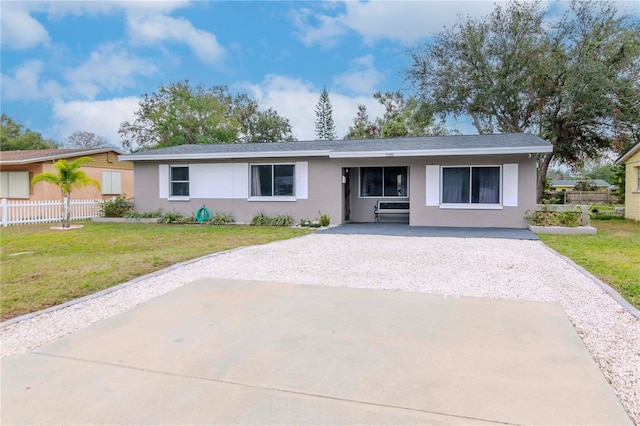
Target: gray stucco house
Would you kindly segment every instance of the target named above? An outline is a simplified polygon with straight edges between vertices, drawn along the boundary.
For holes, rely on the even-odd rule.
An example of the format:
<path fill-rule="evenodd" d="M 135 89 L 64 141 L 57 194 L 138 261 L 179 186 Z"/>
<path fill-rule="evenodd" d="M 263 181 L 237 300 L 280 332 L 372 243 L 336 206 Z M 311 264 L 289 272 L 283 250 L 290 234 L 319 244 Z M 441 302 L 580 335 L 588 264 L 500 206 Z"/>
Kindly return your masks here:
<path fill-rule="evenodd" d="M 134 161 L 135 205 L 137 211 L 161 210 L 192 214 L 204 205 L 211 211 L 229 213 L 239 222 L 249 222 L 259 211 L 270 215 L 289 214 L 297 220 L 318 218 L 320 212 L 330 215 L 332 224 L 375 221 L 374 211 L 379 201 L 397 202 L 408 208 L 408 214 L 384 215 L 384 221 L 406 221 L 415 226 L 526 227 L 525 212 L 536 207 L 536 154 L 553 151 L 551 144 L 531 134 L 498 134 L 361 140 L 317 141 L 237 144 L 186 145 L 122 155 L 119 159 Z"/>

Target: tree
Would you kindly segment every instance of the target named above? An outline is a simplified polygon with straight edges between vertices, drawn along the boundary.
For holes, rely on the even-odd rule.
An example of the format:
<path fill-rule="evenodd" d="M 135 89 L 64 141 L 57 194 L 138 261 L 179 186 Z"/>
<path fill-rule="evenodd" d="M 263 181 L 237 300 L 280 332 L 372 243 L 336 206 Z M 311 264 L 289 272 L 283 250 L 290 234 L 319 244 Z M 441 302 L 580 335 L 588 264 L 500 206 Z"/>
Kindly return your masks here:
<path fill-rule="evenodd" d="M 140 108 L 135 112 L 136 119 L 131 122 L 126 121 L 121 124 L 119 133 L 123 138 L 123 147 L 133 150 L 159 148 L 187 144 L 200 144 L 244 142 L 261 140 L 268 141 L 292 139 L 290 127 L 287 120 L 279 116 L 274 110 L 260 111 L 258 102 L 251 99 L 245 94 L 232 95 L 226 86 L 214 86 L 207 88 L 203 86 L 192 87 L 187 80 L 161 86 L 152 95 L 144 94 L 139 104 Z"/>
<path fill-rule="evenodd" d="M 358 111 L 356 116 L 353 120 L 353 126 L 350 126 L 347 135 L 345 135 L 344 139 L 369 139 L 379 137 L 379 131 L 375 123 L 370 122 L 368 114 L 365 105 L 360 104 L 358 107 Z"/>
<path fill-rule="evenodd" d="M 318 140 L 335 140 L 337 137 L 335 131 L 335 127 L 332 115 L 332 107 L 326 87 L 324 87 L 315 109 L 316 117 L 315 128 L 316 126 L 316 136 Z"/>
<path fill-rule="evenodd" d="M 292 129 L 288 119 L 283 117 L 279 116 L 277 112 L 271 108 L 264 111 L 259 110 L 259 103 L 251 99 L 245 94 L 240 94 L 235 101 L 235 107 L 236 113 L 240 126 L 240 130 L 238 140 L 242 142 L 253 143 L 284 141 L 291 141 L 295 140 L 292 134 Z"/>
<path fill-rule="evenodd" d="M 583 159 L 596 157 L 603 149 L 611 147 L 614 138 L 622 132 L 638 138 L 640 134 L 640 82 L 637 77 L 640 72 L 640 30 L 638 22 L 619 13 L 613 3 L 573 1 L 563 17 L 555 22 L 545 22 L 545 13 L 538 2 L 513 2 L 504 7 L 498 5 L 490 16 L 480 20 L 466 18 L 439 34 L 432 45 L 421 45 L 411 51 L 412 64 L 405 70 L 406 77 L 411 82 L 418 97 L 433 106 L 434 112 L 442 115 L 469 116 L 479 133 L 509 132 L 528 132 L 538 134 L 553 144 L 553 152 L 539 156 L 538 198 L 541 198 L 549 164 L 555 159 L 573 166 Z"/>
<path fill-rule="evenodd" d="M 612 168 L 612 173 L 611 184 L 616 186 L 617 188 L 614 193 L 618 198 L 618 203 L 623 205 L 625 204 L 626 186 L 626 166 L 623 164 L 619 165 L 614 165 Z"/>
<path fill-rule="evenodd" d="M 433 114 L 428 106 L 412 97 L 407 99 L 399 92 L 388 92 L 384 93 L 376 92 L 373 97 L 384 107 L 383 117 L 376 118 L 373 122 L 369 121 L 365 105 L 359 105 L 357 116 L 353 119 L 354 125 L 350 127 L 345 139 L 389 138 L 400 137 L 446 135 L 448 131 L 440 124 L 436 124 L 433 118 Z"/>
<path fill-rule="evenodd" d="M 17 123 L 4 113 L 1 115 L 0 150 L 4 151 L 19 150 L 53 149 L 58 147 L 57 143 L 50 139 L 44 139 L 40 133 L 32 131 Z"/>
<path fill-rule="evenodd" d="M 57 161 L 52 165 L 57 171 L 57 173 L 47 172 L 41 173 L 35 176 L 32 180 L 32 185 L 42 182 L 47 182 L 60 187 L 62 195 L 64 210 L 62 224 L 63 228 L 70 228 L 71 216 L 71 192 L 75 189 L 90 185 L 95 185 L 99 190 L 100 186 L 98 181 L 87 176 L 85 172 L 80 169 L 82 165 L 95 161 L 91 157 L 81 157 L 71 162 L 62 159 Z"/>
<path fill-rule="evenodd" d="M 105 147 L 109 145 L 109 141 L 105 138 L 101 136 L 95 134 L 91 132 L 83 131 L 76 131 L 69 135 L 66 139 L 66 145 L 70 147 L 77 148 L 96 148 Z"/>

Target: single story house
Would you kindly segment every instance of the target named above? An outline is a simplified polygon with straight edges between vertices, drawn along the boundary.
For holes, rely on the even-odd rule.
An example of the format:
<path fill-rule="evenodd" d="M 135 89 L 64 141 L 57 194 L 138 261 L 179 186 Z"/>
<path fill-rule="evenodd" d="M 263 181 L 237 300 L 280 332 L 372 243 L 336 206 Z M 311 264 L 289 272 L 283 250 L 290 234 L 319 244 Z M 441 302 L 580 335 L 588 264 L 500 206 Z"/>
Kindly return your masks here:
<path fill-rule="evenodd" d="M 594 183 L 597 187 L 597 191 L 607 191 L 612 186 L 604 180 L 600 179 L 585 179 L 583 180 L 551 180 L 550 185 L 554 190 L 559 192 L 566 191 L 573 191 L 578 183 L 585 180 L 590 183 Z"/>
<path fill-rule="evenodd" d="M 88 186 L 72 191 L 72 199 L 98 199 L 121 195 L 130 198 L 134 196 L 133 171 L 133 163 L 129 161 L 119 161 L 118 156 L 125 153 L 120 150 L 109 146 L 109 148 L 81 149 L 57 149 L 4 151 L 0 151 L 0 198 L 12 199 L 47 200 L 57 200 L 62 195 L 58 186 L 44 182 L 31 186 L 31 181 L 35 175 L 45 172 L 57 172 L 53 165 L 57 160 L 64 159 L 70 162 L 84 156 L 93 158 L 94 162 L 82 165 L 82 170 L 90 177 L 97 180 L 101 185 L 100 190 L 93 186 Z"/>
<path fill-rule="evenodd" d="M 268 215 L 289 214 L 296 220 L 317 218 L 320 213 L 330 215 L 332 224 L 355 222 L 375 222 L 378 202 L 389 202 L 391 207 L 406 208 L 408 214 L 381 215 L 380 220 L 406 221 L 417 226 L 526 227 L 525 212 L 536 208 L 536 154 L 552 152 L 551 144 L 532 134 L 496 134 L 357 140 L 185 145 L 122 155 L 119 159 L 133 162 L 136 191 L 135 208 L 141 212 L 158 210 L 192 214 L 205 205 L 211 212 L 231 213 L 238 222 L 250 222 L 253 216 L 261 212 Z"/>
<path fill-rule="evenodd" d="M 640 220 L 640 143 L 637 143 L 625 154 L 616 160 L 616 164 L 625 165 L 626 169 L 625 192 L 625 218 Z"/>

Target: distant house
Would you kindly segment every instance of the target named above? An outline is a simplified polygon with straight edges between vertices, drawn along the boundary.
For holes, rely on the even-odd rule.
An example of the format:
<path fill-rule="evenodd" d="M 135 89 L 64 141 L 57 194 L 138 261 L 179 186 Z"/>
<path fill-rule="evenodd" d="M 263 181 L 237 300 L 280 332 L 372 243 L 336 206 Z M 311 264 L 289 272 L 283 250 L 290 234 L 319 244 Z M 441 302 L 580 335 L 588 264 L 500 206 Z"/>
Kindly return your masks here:
<path fill-rule="evenodd" d="M 408 221 L 410 225 L 427 226 L 511 227 L 526 228 L 525 212 L 536 208 L 536 153 L 552 152 L 551 144 L 531 134 L 499 134 L 382 139 L 231 144 L 186 145 L 122 155 L 119 159 L 133 161 L 136 190 L 135 208 L 141 212 L 161 209 L 191 215 L 204 205 L 211 211 L 230 213 L 240 222 L 250 222 L 253 216 L 261 212 L 270 215 L 289 214 L 296 220 L 318 218 L 319 212 L 330 215 L 332 224 L 355 222 L 375 222 L 377 209 L 382 201 L 394 210 L 404 210 L 403 214 L 380 218 L 389 220 Z"/>
<path fill-rule="evenodd" d="M 640 142 L 631 148 L 628 152 L 616 160 L 616 164 L 625 165 L 626 169 L 625 196 L 625 217 L 637 220 L 640 220 Z"/>
<path fill-rule="evenodd" d="M 93 186 L 84 187 L 73 191 L 72 197 L 76 199 L 96 199 L 122 195 L 130 198 L 134 196 L 133 172 L 133 163 L 126 161 L 120 162 L 117 157 L 124 152 L 114 148 L 99 148 L 95 149 L 57 149 L 10 151 L 0 151 L 0 198 L 12 199 L 47 200 L 59 199 L 61 195 L 60 190 L 57 186 L 43 182 L 32 187 L 31 180 L 35 175 L 45 172 L 57 172 L 53 167 L 54 162 L 61 159 L 71 161 L 84 156 L 93 158 L 94 162 L 85 164 L 82 169 L 88 176 L 97 180 L 101 185 L 100 190 Z"/>
<path fill-rule="evenodd" d="M 550 185 L 554 190 L 559 192 L 566 191 L 573 191 L 577 183 L 586 180 L 551 180 Z M 587 182 L 591 183 L 593 182 L 597 187 L 597 191 L 606 191 L 611 185 L 607 182 L 601 179 L 586 179 Z"/>

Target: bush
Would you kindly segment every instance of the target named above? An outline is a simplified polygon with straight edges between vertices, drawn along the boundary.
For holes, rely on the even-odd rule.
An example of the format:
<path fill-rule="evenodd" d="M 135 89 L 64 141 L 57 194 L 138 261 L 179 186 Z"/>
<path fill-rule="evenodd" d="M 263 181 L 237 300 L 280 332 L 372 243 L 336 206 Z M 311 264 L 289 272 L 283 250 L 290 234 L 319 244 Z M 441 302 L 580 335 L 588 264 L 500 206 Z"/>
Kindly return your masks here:
<path fill-rule="evenodd" d="M 322 227 L 326 227 L 329 226 L 330 222 L 330 216 L 327 214 L 321 214 L 321 212 L 319 212 L 320 215 L 319 222 Z"/>
<path fill-rule="evenodd" d="M 272 218 L 271 219 L 269 224 L 273 226 L 292 226 L 294 222 L 294 219 L 289 215 L 279 215 Z"/>
<path fill-rule="evenodd" d="M 545 210 L 543 211 L 537 211 L 532 213 L 528 210 L 527 213 L 526 218 L 530 224 L 537 226 L 554 226 L 577 227 L 582 225 L 581 217 L 582 213 L 579 211 L 569 211 L 561 212 Z"/>
<path fill-rule="evenodd" d="M 254 216 L 251 222 L 251 225 L 258 226 L 292 226 L 295 220 L 289 215 L 280 215 L 273 217 L 269 216 L 261 212 Z"/>
<path fill-rule="evenodd" d="M 153 211 L 140 213 L 133 211 L 126 213 L 123 217 L 130 219 L 152 218 L 160 218 L 162 215 L 160 210 L 155 210 L 157 211 Z"/>
<path fill-rule="evenodd" d="M 209 220 L 208 223 L 214 225 L 222 225 L 229 224 L 234 222 L 234 218 L 231 214 L 223 213 L 214 213 Z"/>
<path fill-rule="evenodd" d="M 271 219 L 272 218 L 268 216 L 262 212 L 260 212 L 252 218 L 251 225 L 256 226 L 266 226 L 270 225 Z"/>
<path fill-rule="evenodd" d="M 185 219 L 189 221 L 193 219 L 190 217 L 186 217 L 186 218 L 182 215 L 176 212 L 168 212 L 164 214 L 163 214 L 159 220 L 159 223 L 167 224 L 174 223 L 184 223 Z"/>
<path fill-rule="evenodd" d="M 122 195 L 116 197 L 111 200 L 103 200 L 100 206 L 100 213 L 102 217 L 110 218 L 114 218 L 127 217 L 125 216 L 133 211 L 133 206 L 132 202 L 128 200 Z"/>

